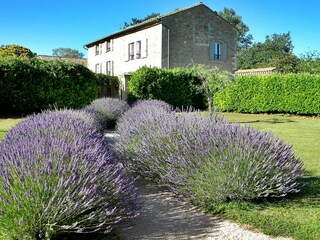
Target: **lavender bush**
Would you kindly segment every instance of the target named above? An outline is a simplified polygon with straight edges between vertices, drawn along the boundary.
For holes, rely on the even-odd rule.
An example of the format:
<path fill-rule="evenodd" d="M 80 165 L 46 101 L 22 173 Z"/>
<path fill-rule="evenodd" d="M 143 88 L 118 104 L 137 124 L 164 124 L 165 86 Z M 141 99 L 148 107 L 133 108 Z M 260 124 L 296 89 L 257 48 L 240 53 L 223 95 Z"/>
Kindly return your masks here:
<path fill-rule="evenodd" d="M 127 177 L 122 164 L 116 163 L 101 133 L 96 127 L 94 119 L 90 118 L 85 112 L 68 110 L 63 110 L 44 113 L 28 117 L 8 132 L 5 138 L 0 144 L 0 239 L 49 239 L 54 235 L 66 232 L 75 232 L 79 233 L 100 232 L 110 233 L 114 225 L 125 219 L 134 217 L 138 213 L 137 192 L 132 183 Z"/>
<path fill-rule="evenodd" d="M 95 100 L 94 100 L 90 105 L 85 108 L 85 110 L 92 114 L 100 123 L 103 128 L 110 128 L 114 127 L 116 122 L 121 115 L 126 111 L 129 109 L 129 105 L 124 101 L 114 98 L 100 98 Z"/>
<path fill-rule="evenodd" d="M 224 120 L 221 116 L 215 115 L 211 117 L 211 121 L 205 121 L 208 117 L 201 116 L 196 112 L 180 112 L 172 111 L 172 107 L 164 102 L 156 100 L 145 100 L 138 103 L 124 114 L 119 120 L 117 126 L 117 130 L 118 136 L 116 140 L 115 148 L 121 160 L 128 159 L 124 163 L 131 171 L 141 176 L 160 180 L 162 175 L 166 173 L 168 165 L 166 160 L 168 156 L 163 154 L 170 153 L 161 150 L 171 146 L 170 138 L 174 136 L 179 137 L 183 137 L 183 131 L 181 127 L 188 123 L 189 129 L 195 132 L 201 128 L 212 126 L 218 122 L 223 122 Z"/>
<path fill-rule="evenodd" d="M 173 138 L 169 140 L 173 146 L 183 146 L 172 151 L 172 147 L 168 148 L 162 148 L 164 152 L 170 151 L 171 155 L 169 160 L 170 164 L 169 172 L 163 177 L 163 181 L 175 192 L 183 195 L 198 205 L 204 205 L 216 202 L 238 199 L 254 199 L 264 197 L 282 197 L 290 193 L 295 193 L 299 191 L 300 187 L 297 182 L 298 178 L 302 177 L 303 171 L 301 162 L 293 154 L 291 147 L 269 133 L 262 132 L 245 126 L 226 124 L 218 124 L 213 127 L 196 134 L 188 130 L 184 132 L 184 138 Z"/>
<path fill-rule="evenodd" d="M 116 144 L 116 150 L 126 154 L 127 161 L 126 166 L 133 171 L 144 177 L 148 177 L 168 186 L 172 191 L 189 199 L 196 204 L 205 205 L 210 203 L 236 199 L 253 199 L 263 197 L 280 197 L 292 193 L 298 192 L 300 188 L 296 180 L 303 175 L 302 163 L 293 154 L 291 147 L 269 133 L 261 132 L 245 126 L 228 124 L 223 118 L 216 115 L 205 117 L 195 113 L 185 112 L 181 113 L 169 112 L 164 109 L 146 105 L 133 107 L 119 121 L 117 130 L 119 134 Z"/>

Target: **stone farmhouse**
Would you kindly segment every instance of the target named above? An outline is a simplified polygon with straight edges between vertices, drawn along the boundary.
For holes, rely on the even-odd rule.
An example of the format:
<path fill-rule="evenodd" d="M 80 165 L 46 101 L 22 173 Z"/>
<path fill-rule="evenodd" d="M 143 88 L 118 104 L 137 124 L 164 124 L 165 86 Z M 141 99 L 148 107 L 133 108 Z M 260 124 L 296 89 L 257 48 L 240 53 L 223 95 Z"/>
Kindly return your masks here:
<path fill-rule="evenodd" d="M 218 67 L 222 70 L 226 70 L 232 72 L 236 71 L 236 43 L 237 29 L 233 27 L 230 23 L 222 18 L 215 12 L 201 2 L 192 6 L 174 11 L 145 21 L 141 23 L 125 28 L 119 31 L 84 45 L 88 52 L 87 57 L 87 65 L 89 69 L 97 73 L 102 73 L 110 75 L 119 76 L 122 80 L 122 90 L 125 91 L 127 78 L 127 74 L 138 69 L 142 66 L 154 66 L 160 68 L 186 67 L 192 64 L 201 64 Z"/>

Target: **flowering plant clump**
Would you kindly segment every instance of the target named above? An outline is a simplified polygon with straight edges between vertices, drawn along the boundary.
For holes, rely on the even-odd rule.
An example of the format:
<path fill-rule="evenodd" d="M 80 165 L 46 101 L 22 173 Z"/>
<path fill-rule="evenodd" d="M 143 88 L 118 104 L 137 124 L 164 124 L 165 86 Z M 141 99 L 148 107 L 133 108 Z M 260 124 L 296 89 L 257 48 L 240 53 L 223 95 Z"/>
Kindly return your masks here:
<path fill-rule="evenodd" d="M 196 112 L 176 112 L 171 110 L 171 106 L 161 101 L 156 100 L 140 101 L 124 114 L 119 120 L 117 126 L 117 130 L 118 136 L 116 140 L 115 148 L 120 160 L 128 160 L 124 162 L 127 168 L 141 176 L 160 180 L 162 175 L 167 172 L 167 153 L 161 150 L 171 146 L 170 138 L 174 136 L 179 137 L 183 137 L 183 131 L 180 131 L 182 126 L 189 123 L 190 130 L 197 131 L 197 129 L 212 126 L 218 122 L 224 122 L 223 118 L 217 115 L 210 117 L 211 121 L 205 121 L 208 117 L 201 116 Z"/>
<path fill-rule="evenodd" d="M 254 199 L 264 197 L 280 197 L 292 193 L 298 192 L 300 188 L 297 181 L 303 174 L 302 164 L 293 154 L 291 147 L 269 133 L 261 132 L 245 126 L 229 124 L 223 118 L 218 115 L 206 117 L 194 112 L 185 112 L 179 113 L 166 111 L 162 108 L 155 107 L 147 104 L 137 105 L 124 114 L 119 121 L 117 129 L 119 136 L 116 141 L 116 150 L 126 154 L 127 161 L 125 165 L 141 176 L 150 178 L 169 187 L 172 191 L 189 199 L 196 204 L 204 205 L 216 202 L 237 199 Z"/>
<path fill-rule="evenodd" d="M 116 122 L 121 115 L 126 111 L 129 109 L 129 105 L 126 102 L 119 99 L 113 98 L 100 98 L 95 100 L 90 104 L 90 105 L 85 108 L 85 110 L 93 114 L 98 121 L 99 121 L 103 128 L 110 128 L 114 127 Z"/>
<path fill-rule="evenodd" d="M 297 181 L 303 174 L 302 164 L 293 154 L 291 147 L 269 133 L 261 132 L 252 128 L 244 126 L 229 124 L 216 124 L 215 126 L 206 130 L 196 134 L 188 129 L 184 133 L 184 138 L 171 138 L 170 141 L 175 148 L 170 147 L 161 149 L 168 154 L 170 151 L 170 165 L 169 172 L 163 177 L 163 181 L 169 186 L 171 190 L 188 198 L 193 202 L 199 205 L 204 205 L 215 202 L 238 199 L 254 199 L 264 197 L 282 197 L 290 193 L 295 193 L 299 191 L 300 187 Z"/>
<path fill-rule="evenodd" d="M 7 239 L 50 239 L 54 235 L 71 232 L 83 233 L 96 232 L 110 233 L 114 225 L 125 219 L 138 215 L 137 192 L 131 181 L 127 178 L 122 164 L 115 162 L 110 150 L 104 139 L 102 134 L 96 127 L 94 120 L 83 112 L 68 110 L 61 110 L 39 114 L 28 117 L 8 132 L 5 138 L 0 144 L 0 238 Z"/>

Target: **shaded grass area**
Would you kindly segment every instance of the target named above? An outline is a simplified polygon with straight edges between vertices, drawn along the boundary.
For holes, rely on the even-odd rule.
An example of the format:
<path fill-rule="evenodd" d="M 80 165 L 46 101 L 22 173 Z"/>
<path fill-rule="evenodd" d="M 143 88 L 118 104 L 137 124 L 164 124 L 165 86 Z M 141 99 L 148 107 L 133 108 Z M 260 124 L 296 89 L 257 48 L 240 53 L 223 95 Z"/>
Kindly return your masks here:
<path fill-rule="evenodd" d="M 6 132 L 21 120 L 21 118 L 0 118 L 0 140 L 5 136 Z"/>
<path fill-rule="evenodd" d="M 294 153 L 299 157 L 304 164 L 306 171 L 306 176 L 300 181 L 304 186 L 300 193 L 280 199 L 265 199 L 257 201 L 246 202 L 242 201 L 226 203 L 211 207 L 208 211 L 215 213 L 221 213 L 229 218 L 263 232 L 268 235 L 290 237 L 303 240 L 312 239 L 320 239 L 320 138 L 320 118 L 314 117 L 309 117 L 278 115 L 238 114 L 239 113 L 223 113 L 229 122 L 245 124 L 264 131 L 270 131 L 276 136 L 293 146 Z"/>

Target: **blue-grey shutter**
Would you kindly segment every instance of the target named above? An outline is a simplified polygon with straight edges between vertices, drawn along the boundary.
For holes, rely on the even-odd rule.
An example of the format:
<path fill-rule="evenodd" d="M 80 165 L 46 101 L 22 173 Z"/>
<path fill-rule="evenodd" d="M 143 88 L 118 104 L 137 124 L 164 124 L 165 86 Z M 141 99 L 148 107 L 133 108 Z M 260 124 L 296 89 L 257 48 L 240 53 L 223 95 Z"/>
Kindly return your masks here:
<path fill-rule="evenodd" d="M 212 42 L 210 44 L 210 60 L 214 60 L 215 58 L 214 59 L 215 49 L 215 44 L 216 43 Z"/>
<path fill-rule="evenodd" d="M 227 60 L 227 49 L 228 47 L 226 43 L 222 43 L 222 60 L 225 60 L 223 61 Z"/>

